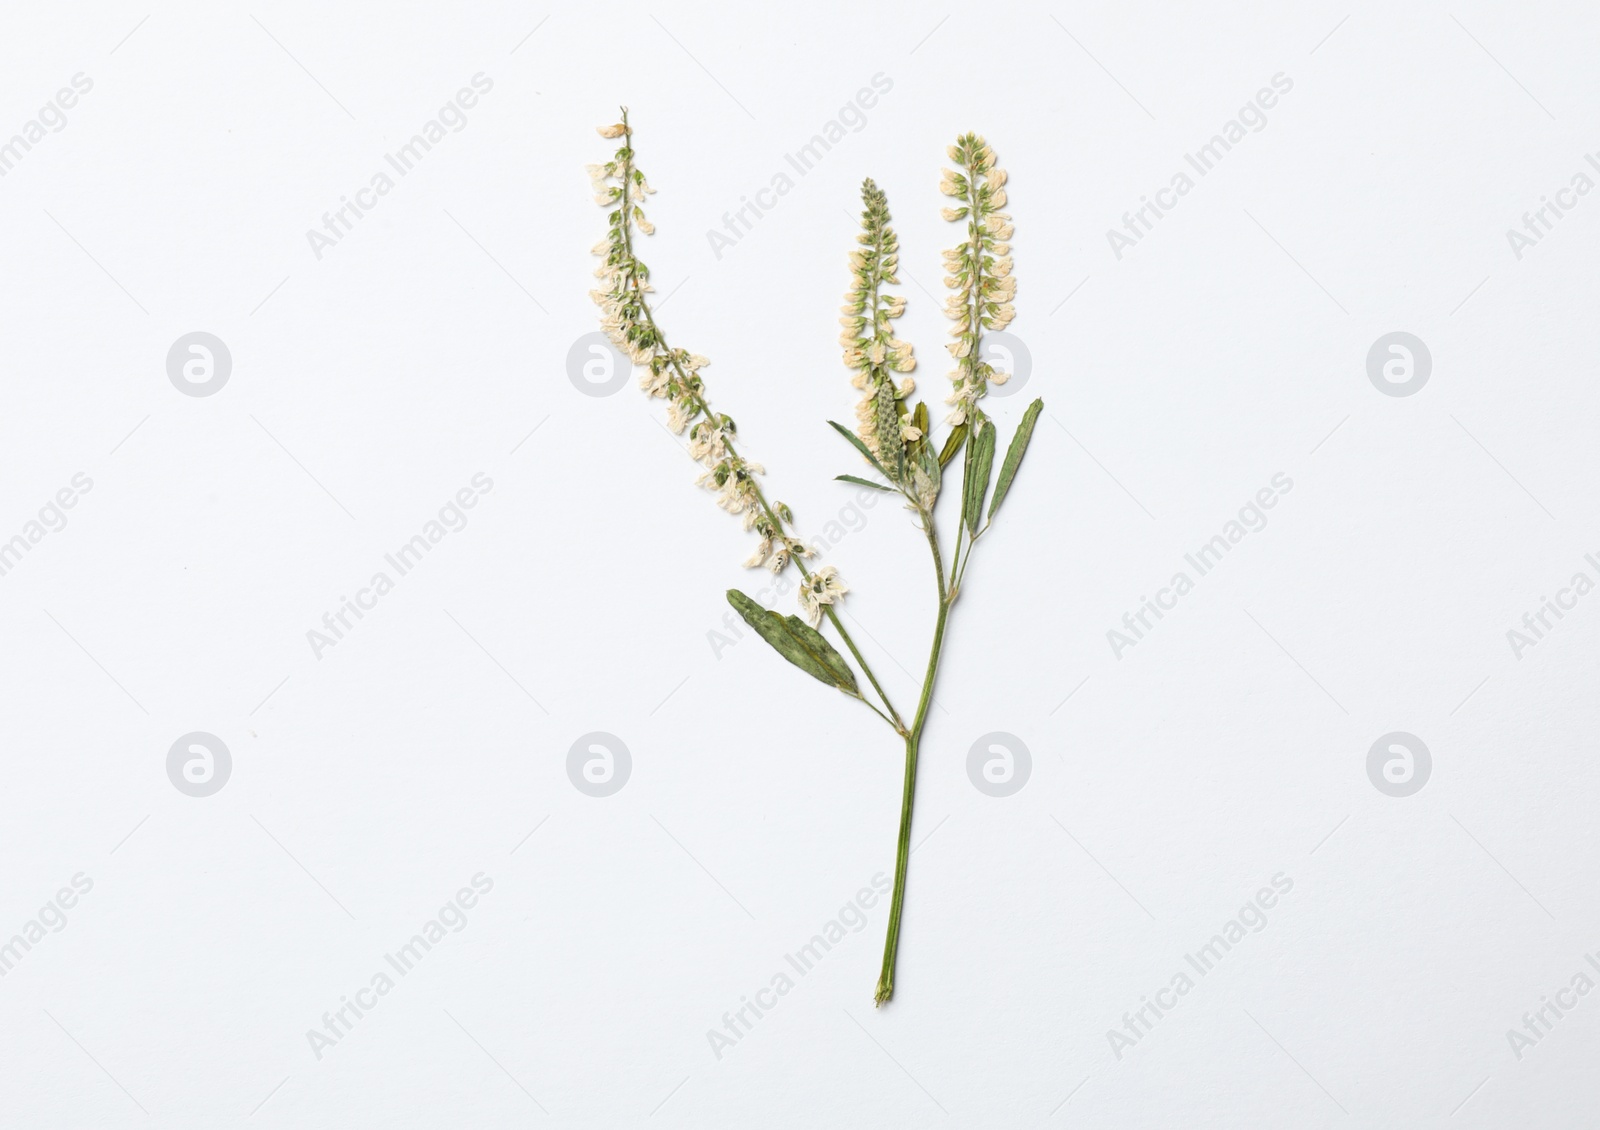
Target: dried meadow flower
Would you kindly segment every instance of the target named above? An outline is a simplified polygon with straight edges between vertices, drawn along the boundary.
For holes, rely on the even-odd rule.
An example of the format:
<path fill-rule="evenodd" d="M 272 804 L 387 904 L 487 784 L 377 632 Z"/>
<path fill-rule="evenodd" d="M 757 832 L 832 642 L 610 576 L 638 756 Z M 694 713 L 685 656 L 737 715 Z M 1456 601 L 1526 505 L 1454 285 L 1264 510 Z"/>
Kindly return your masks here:
<path fill-rule="evenodd" d="M 952 606 L 960 593 L 973 547 L 991 525 L 1014 480 L 1043 405 L 1038 399 L 1027 407 L 995 477 L 996 428 L 979 404 L 990 385 L 1008 378 L 980 358 L 983 332 L 1003 329 L 1015 317 L 1011 219 L 1005 212 L 1007 178 L 984 139 L 968 132 L 947 152 L 957 168 L 944 170 L 938 188 L 960 205 L 941 210 L 946 221 L 967 223 L 967 240 L 942 254 L 952 339 L 946 347 L 958 365 L 952 375 L 950 430 L 941 448 L 933 443 L 927 404 L 911 402 L 917 382 L 901 375 L 915 368 L 914 348 L 895 334 L 893 325 L 906 311 L 906 298 L 895 293 L 900 250 L 884 193 L 870 178 L 863 183 L 861 231 L 848 259 L 851 282 L 840 311 L 838 342 L 854 388 L 860 392 L 854 430 L 830 421 L 879 478 L 839 475 L 853 485 L 901 495 L 927 538 L 934 566 L 938 600 L 932 645 L 916 711 L 909 723 L 897 710 L 834 608 L 849 590 L 833 565 L 807 569 L 815 551 L 794 534 L 792 512 L 781 502 L 769 502 L 760 483 L 766 469 L 738 454 L 734 420 L 711 410 L 702 373 L 708 359 L 669 346 L 650 309 L 649 271 L 635 251 L 635 237 L 654 232 L 640 205 L 651 190 L 636 163 L 626 109 L 620 122 L 599 128 L 603 137 L 623 140 L 611 161 L 587 168 L 597 200 L 608 212 L 608 234 L 594 249 L 603 286 L 591 291 L 607 335 L 643 371 L 639 385 L 649 395 L 667 400 L 667 425 L 677 434 L 687 434 L 689 455 L 703 468 L 696 481 L 760 540 L 743 565 L 782 574 L 792 563 L 801 575 L 798 598 L 805 619 L 768 610 L 735 588 L 727 598 L 751 628 L 794 666 L 871 708 L 905 743 L 905 773 L 888 932 L 875 1002 L 892 999 L 908 864 L 917 763 Z M 947 464 L 965 448 L 958 524 L 948 565 L 934 518 Z M 819 630 L 827 620 L 876 694 L 877 705 L 863 693 L 851 664 Z"/>

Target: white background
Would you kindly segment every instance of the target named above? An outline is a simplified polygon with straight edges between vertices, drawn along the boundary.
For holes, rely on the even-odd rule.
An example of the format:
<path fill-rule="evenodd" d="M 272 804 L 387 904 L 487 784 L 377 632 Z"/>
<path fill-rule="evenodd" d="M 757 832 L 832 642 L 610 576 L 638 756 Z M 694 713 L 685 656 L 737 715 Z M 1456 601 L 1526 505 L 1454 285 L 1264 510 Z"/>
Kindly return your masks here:
<path fill-rule="evenodd" d="M 94 487 L 1 582 L 0 942 L 81 871 L 94 887 L 0 982 L 0 1123 L 8 1127 L 859 1126 L 1576 1127 L 1595 1103 L 1600 1000 L 1586 998 L 1519 1061 L 1505 1036 L 1600 949 L 1592 807 L 1600 599 L 1592 596 L 1518 659 L 1505 634 L 1599 551 L 1594 257 L 1600 201 L 1587 196 L 1519 261 L 1505 238 L 1596 147 L 1595 17 L 1578 5 L 1014 6 L 746 6 L 311 5 L 12 5 L 0 18 L 0 140 L 82 71 L 94 89 L 0 181 L 5 386 L 0 414 L 0 535 L 9 539 L 80 471 Z M 1006 436 L 1032 395 L 1048 403 L 1015 491 L 967 575 L 926 740 L 897 999 L 874 1011 L 883 904 L 720 1060 L 705 1035 L 892 861 L 902 753 L 872 715 L 788 668 L 758 641 L 713 648 L 752 539 L 691 485 L 695 470 L 637 389 L 590 397 L 567 378 L 568 349 L 595 326 L 588 248 L 604 231 L 581 168 L 612 150 L 592 129 L 628 103 L 660 233 L 646 244 L 675 342 L 712 357 L 708 385 L 809 535 L 849 508 L 858 461 L 824 425 L 854 404 L 834 338 L 862 176 L 876 177 L 895 211 L 923 391 L 943 397 L 937 251 L 955 241 L 935 187 L 947 143 L 981 130 L 1011 173 L 1020 336 L 1034 359 L 1024 395 L 990 402 Z M 934 610 L 924 546 L 903 513 L 884 503 L 827 555 L 854 589 L 844 604 L 899 702 L 913 700 Z M 1119 1060 L 1106 1036 L 1277 872 L 1295 883 L 1267 921 Z M 479 471 L 494 483 L 461 528 L 320 659 L 306 636 Z M 1294 89 L 1137 247 L 1116 258 L 1105 236 L 1280 71 Z M 1294 489 L 1141 643 L 1116 658 L 1105 635 L 1281 471 Z M 305 237 L 479 71 L 494 85 L 451 135 L 319 261 Z M 495 885 L 449 937 L 320 1060 L 306 1037 L 479 871 Z M 705 236 L 881 71 L 894 87 L 748 235 L 717 258 Z M 1394 329 L 1428 343 L 1432 378 L 1416 396 L 1383 396 L 1367 378 L 1368 347 Z M 196 399 L 168 381 L 167 349 L 195 329 L 225 340 L 234 366 L 221 393 Z M 167 748 L 188 731 L 215 733 L 233 753 L 226 786 L 194 799 L 168 781 Z M 994 730 L 1027 743 L 1033 774 L 1011 798 L 984 796 L 966 775 L 969 746 Z M 1412 732 L 1433 752 L 1432 778 L 1407 799 L 1368 780 L 1367 749 L 1389 731 Z M 633 775 L 613 797 L 587 797 L 567 779 L 568 748 L 594 730 L 626 743 Z"/>

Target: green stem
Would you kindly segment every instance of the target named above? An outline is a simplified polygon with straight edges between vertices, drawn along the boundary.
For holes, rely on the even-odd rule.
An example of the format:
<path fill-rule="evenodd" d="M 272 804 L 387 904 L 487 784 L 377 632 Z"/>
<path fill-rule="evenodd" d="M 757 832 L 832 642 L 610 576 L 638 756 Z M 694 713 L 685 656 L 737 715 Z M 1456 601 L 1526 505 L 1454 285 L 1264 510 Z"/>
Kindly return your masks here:
<path fill-rule="evenodd" d="M 966 555 L 962 560 L 952 588 L 953 593 L 959 590 L 964 581 L 965 573 L 970 562 L 975 543 L 988 530 L 988 525 L 984 524 L 969 540 Z"/>
<path fill-rule="evenodd" d="M 931 702 L 948 618 L 949 602 L 938 540 L 931 513 L 924 512 L 924 527 L 932 553 L 938 585 L 939 604 L 933 640 L 918 708 L 910 731 L 906 736 L 906 756 L 895 875 L 883 961 L 874 1003 L 880 1006 L 892 998 L 910 851 L 911 827 L 920 739 Z"/>
<path fill-rule="evenodd" d="M 952 557 L 952 564 L 950 577 L 947 588 L 952 600 L 959 589 L 959 582 L 958 569 L 961 563 L 962 542 L 966 527 L 964 520 L 958 520 L 957 529 L 957 536 Z"/>

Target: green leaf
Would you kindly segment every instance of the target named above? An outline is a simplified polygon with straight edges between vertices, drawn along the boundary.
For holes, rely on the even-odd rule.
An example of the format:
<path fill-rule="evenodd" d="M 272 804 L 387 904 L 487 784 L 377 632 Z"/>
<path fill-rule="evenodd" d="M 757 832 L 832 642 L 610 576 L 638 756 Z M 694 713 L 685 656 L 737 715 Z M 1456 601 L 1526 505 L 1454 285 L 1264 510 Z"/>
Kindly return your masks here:
<path fill-rule="evenodd" d="M 833 421 L 828 421 L 829 425 L 845 438 L 877 470 L 887 479 L 894 480 L 866 446 L 855 434 L 843 426 Z"/>
<path fill-rule="evenodd" d="M 947 465 L 962 446 L 968 431 L 967 425 L 964 423 L 955 427 L 948 437 L 939 455 L 939 464 Z"/>
<path fill-rule="evenodd" d="M 913 468 L 912 479 L 913 494 L 917 503 L 925 510 L 932 510 L 936 502 L 942 483 L 941 465 L 931 446 L 925 439 L 918 441 L 914 448 L 916 463 Z"/>
<path fill-rule="evenodd" d="M 989 519 L 993 519 L 1009 489 L 1028 446 L 1037 420 L 1043 409 L 1042 399 L 1036 399 L 1027 408 L 1004 458 L 996 484 L 995 490 L 989 509 Z"/>
<path fill-rule="evenodd" d="M 965 463 L 963 504 L 963 519 L 971 535 L 976 535 L 982 511 L 983 502 L 989 486 L 995 442 L 996 429 L 992 421 L 984 420 L 979 424 L 979 429 L 968 445 Z"/>
<path fill-rule="evenodd" d="M 894 493 L 893 488 L 857 476 L 846 474 L 835 475 L 836 480 L 843 481 L 885 492 Z"/>
<path fill-rule="evenodd" d="M 765 608 L 739 590 L 729 589 L 726 595 L 730 603 L 750 627 L 785 658 L 813 677 L 850 695 L 859 697 L 859 690 L 853 672 L 843 658 L 822 635 L 796 616 L 785 618 Z"/>
<path fill-rule="evenodd" d="M 808 652 L 818 657 L 833 677 L 831 681 L 846 693 L 857 695 L 859 691 L 853 671 L 843 657 L 820 632 L 813 628 L 798 616 L 792 614 L 783 622 L 791 637 L 797 639 Z M 775 619 L 777 613 L 770 613 Z"/>

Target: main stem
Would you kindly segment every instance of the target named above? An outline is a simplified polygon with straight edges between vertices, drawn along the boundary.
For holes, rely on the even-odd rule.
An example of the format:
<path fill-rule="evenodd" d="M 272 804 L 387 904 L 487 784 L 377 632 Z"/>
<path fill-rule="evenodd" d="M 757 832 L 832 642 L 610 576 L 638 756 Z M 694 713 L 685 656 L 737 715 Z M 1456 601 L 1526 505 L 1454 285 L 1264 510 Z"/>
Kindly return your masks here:
<path fill-rule="evenodd" d="M 924 511 L 924 528 L 932 553 L 938 585 L 938 610 L 933 639 L 921 695 L 911 730 L 906 736 L 906 751 L 901 814 L 898 835 L 896 868 L 882 968 L 875 995 L 875 1005 L 881 1005 L 893 997 L 894 978 L 909 860 L 912 818 L 920 738 L 926 719 L 939 664 L 950 604 L 943 571 L 942 558 L 932 514 Z"/>

